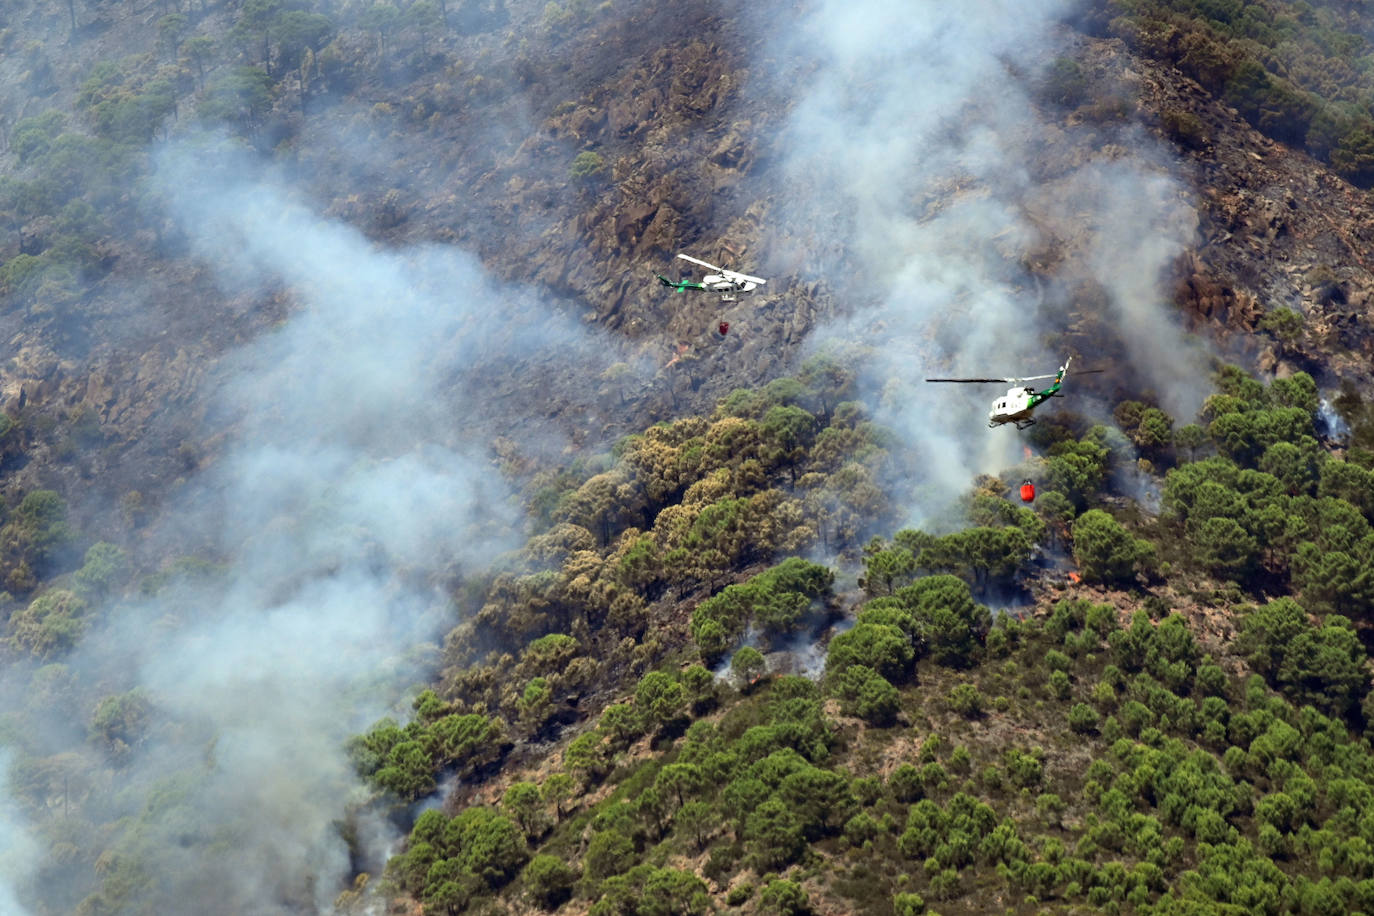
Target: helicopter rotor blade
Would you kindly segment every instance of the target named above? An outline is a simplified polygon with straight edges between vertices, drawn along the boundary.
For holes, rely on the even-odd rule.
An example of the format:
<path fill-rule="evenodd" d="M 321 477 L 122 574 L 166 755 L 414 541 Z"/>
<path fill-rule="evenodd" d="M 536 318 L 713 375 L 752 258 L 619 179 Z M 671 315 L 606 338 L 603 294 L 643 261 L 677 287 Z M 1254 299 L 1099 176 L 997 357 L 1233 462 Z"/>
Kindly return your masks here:
<path fill-rule="evenodd" d="M 948 383 L 1004 383 L 1012 380 L 1001 378 L 926 378 L 925 382 Z"/>
<path fill-rule="evenodd" d="M 996 378 L 926 378 L 925 382 L 946 383 L 1005 383 L 1016 385 L 1024 382 L 1058 378 L 1058 372 L 1036 376 Z M 1065 375 L 1079 375 L 1100 373 L 1107 372 L 1106 368 L 1094 368 L 1096 369 L 1076 370 Z"/>
<path fill-rule="evenodd" d="M 688 255 L 679 253 L 677 258 L 708 268 L 719 273 L 724 272 L 724 269 L 704 261 Z"/>

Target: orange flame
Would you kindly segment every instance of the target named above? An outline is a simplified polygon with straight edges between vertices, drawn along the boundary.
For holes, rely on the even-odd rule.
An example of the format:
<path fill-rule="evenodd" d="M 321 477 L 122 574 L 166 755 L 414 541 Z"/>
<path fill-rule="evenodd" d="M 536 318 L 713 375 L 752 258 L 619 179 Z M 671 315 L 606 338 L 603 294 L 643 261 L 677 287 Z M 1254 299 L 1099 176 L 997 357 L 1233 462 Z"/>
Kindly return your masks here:
<path fill-rule="evenodd" d="M 1032 457 L 1032 453 L 1031 449 L 1027 446 L 1023 445 L 1023 449 L 1024 455 L 1025 460 L 1030 460 Z"/>
<path fill-rule="evenodd" d="M 1071 582 L 1075 584 L 1080 584 L 1081 578 L 1079 574 L 1075 572 L 1069 572 L 1068 576 Z"/>

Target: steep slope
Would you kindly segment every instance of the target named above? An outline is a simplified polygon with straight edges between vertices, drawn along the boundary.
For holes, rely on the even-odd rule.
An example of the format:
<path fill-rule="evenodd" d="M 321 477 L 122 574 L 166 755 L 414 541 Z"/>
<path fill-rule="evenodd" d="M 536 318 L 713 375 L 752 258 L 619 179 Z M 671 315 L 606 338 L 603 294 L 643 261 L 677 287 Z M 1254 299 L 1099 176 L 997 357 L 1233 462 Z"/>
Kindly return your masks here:
<path fill-rule="evenodd" d="M 1263 388 L 1233 368 L 1219 374 L 1207 433 L 1190 451 L 1156 443 L 1165 512 L 1146 519 L 1115 490 L 1133 463 L 1131 404 L 1121 404 L 1122 429 L 1090 428 L 1077 440 L 1056 432 L 1038 473 L 1047 482 L 1033 511 L 1012 499 L 1006 480 L 984 480 L 962 501 L 970 528 L 939 535 L 910 529 L 865 545 L 860 589 L 837 589 L 834 570 L 795 557 L 690 603 L 691 653 L 673 652 L 688 609 L 663 594 L 712 572 L 671 551 L 675 519 L 711 516 L 692 495 L 744 482 L 721 451 L 693 471 L 681 505 L 664 507 L 650 532 L 631 527 L 598 549 L 596 524 L 633 525 L 585 510 L 604 482 L 591 480 L 563 505 L 577 515 L 526 546 L 527 561 L 553 554 L 555 568 L 497 582 L 476 624 L 526 648 L 455 667 L 436 690 L 420 692 L 405 726 L 383 719 L 353 744 L 354 759 L 394 809 L 415 816 L 407 851 L 389 860 L 383 890 L 435 912 L 540 910 L 613 914 L 740 912 L 979 912 L 1037 907 L 1244 912 L 1363 908 L 1373 890 L 1357 798 L 1369 790 L 1370 659 L 1356 629 L 1367 626 L 1371 455 L 1343 462 L 1315 446 L 1315 385 L 1302 373 Z M 696 424 L 686 420 L 634 442 L 613 474 L 623 492 L 654 492 L 672 444 L 691 455 Z M 646 601 L 653 630 L 607 654 L 591 647 L 633 618 L 625 588 Z M 799 649 L 844 617 L 853 624 L 831 630 L 823 668 L 795 677 Z M 973 596 L 1001 597 L 1022 586 L 1034 600 L 993 617 Z M 461 780 L 441 809 L 408 805 L 454 775 Z M 816 467 L 839 430 L 833 424 L 816 437 L 802 468 Z M 736 394 L 721 412 L 756 410 L 771 394 Z M 752 426 L 740 415 L 716 421 L 705 442 Z M 816 501 L 802 499 L 802 519 L 823 532 Z M 1055 571 L 1055 553 L 1070 544 L 1072 576 Z M 583 627 L 605 600 L 613 604 L 602 628 Z M 787 493 L 787 464 L 772 467 L 772 484 Z M 727 536 L 716 544 L 727 554 L 750 545 Z M 1307 450 L 1313 464 L 1283 460 Z M 510 754 L 493 773 L 491 754 Z"/>
<path fill-rule="evenodd" d="M 1295 360 L 1305 369 L 1316 370 L 1326 386 L 1343 377 L 1366 386 L 1369 340 L 1359 327 L 1366 322 L 1371 276 L 1366 256 L 1370 215 L 1368 196 L 1302 152 L 1267 137 L 1177 69 L 1131 58 L 1120 43 L 1096 44 L 1096 58 L 1109 72 L 1132 64 L 1141 70 L 1137 84 L 1145 110 L 1163 135 L 1178 139 L 1199 204 L 1198 242 L 1180 268 L 1179 304 L 1196 322 L 1242 333 L 1218 335 L 1243 348 L 1258 346 L 1268 350 L 1257 367 L 1271 372 L 1276 357 Z M 1264 314 L 1276 308 L 1290 309 L 1303 317 L 1299 327 L 1246 340 L 1264 327 Z"/>
<path fill-rule="evenodd" d="M 794 102 L 778 91 L 758 35 L 705 4 L 673 12 L 607 8 L 553 13 L 518 3 L 482 15 L 455 12 L 457 28 L 430 43 L 417 28 L 401 28 L 389 59 L 374 58 L 365 24 L 340 14 L 337 36 L 308 78 L 279 71 L 274 101 L 245 128 L 255 144 L 278 146 L 327 209 L 387 243 L 454 242 L 479 253 L 489 268 L 509 281 L 536 284 L 577 313 L 628 338 L 651 367 L 682 357 L 663 378 L 636 368 L 629 388 L 650 416 L 709 404 L 735 384 L 766 381 L 759 367 L 785 362 L 813 326 L 874 294 L 857 287 L 838 300 L 826 287 L 852 283 L 821 250 L 846 241 L 806 239 L 789 224 L 787 196 L 813 192 L 775 167 L 789 155 L 785 121 Z M 1311 160 L 1257 135 L 1179 71 L 1132 56 L 1116 41 L 1080 37 L 1075 52 L 1096 90 L 1053 116 L 1065 127 L 1026 164 L 1047 183 L 1068 163 L 1088 162 L 1122 123 L 1174 124 L 1179 111 L 1199 119 L 1207 134 L 1183 149 L 1202 217 L 1179 273 L 1181 306 L 1203 319 L 1250 329 L 1275 305 L 1311 310 L 1304 367 L 1318 369 L 1329 355 L 1334 379 L 1358 373 L 1358 324 L 1368 279 L 1356 253 L 1364 228 L 1358 194 Z M 83 477 L 107 490 L 107 502 L 180 472 L 164 457 L 182 443 L 191 424 L 158 416 L 162 404 L 195 417 L 206 361 L 280 317 L 290 300 L 226 301 L 193 265 L 151 268 L 179 249 L 178 230 L 164 220 L 145 221 L 155 233 L 103 233 L 98 281 L 72 317 L 40 331 L 29 308 L 9 311 L 14 362 L 3 385 L 12 406 L 23 387 L 27 405 L 93 412 L 120 461 L 87 462 Z M 70 110 L 95 61 L 155 48 L 139 18 L 123 7 L 83 11 L 72 44 L 43 44 L 11 58 L 7 118 L 12 125 L 49 107 Z M 762 301 L 726 308 L 661 294 L 647 279 L 683 248 L 776 276 Z M 1051 283 L 1075 248 L 1053 240 L 1079 231 L 1042 211 L 1027 214 L 1046 231 L 1038 273 Z M 20 5 L 5 38 L 14 47 L 64 31 L 64 16 Z M 184 47 L 160 65 L 192 91 L 224 74 L 229 61 L 205 68 Z M 1095 312 L 1090 291 L 1080 309 L 1057 323 L 1085 329 L 1073 344 L 1108 351 L 1113 326 L 1081 323 Z M 232 6 L 189 11 L 180 36 L 225 31 L 240 17 Z M 579 152 L 596 153 L 603 167 L 579 183 L 568 176 Z M 29 220 L 9 240 L 13 253 L 53 231 Z M 733 318 L 734 338 L 712 339 L 715 317 Z M 493 388 L 519 389 L 514 379 L 492 378 Z M 137 467 L 143 479 L 125 480 L 120 469 Z M 152 72 L 160 62 L 151 58 L 134 70 Z M 46 449 L 39 464 L 58 470 Z"/>
<path fill-rule="evenodd" d="M 1206 394 L 1209 345 L 1253 368 L 1367 385 L 1366 197 L 1317 161 L 1257 131 L 1162 56 L 1092 26 L 1081 33 L 1052 2 L 1009 17 L 955 9 L 927 21 L 885 4 L 767 8 L 513 3 L 115 5 L 57 8 L 10 0 L 0 38 L 6 181 L 0 186 L 4 423 L 5 744 L 15 748 L 14 811 L 0 807 L 2 836 L 22 836 L 18 889 L 43 912 L 176 908 L 209 899 L 224 912 L 323 911 L 347 881 L 375 874 L 415 801 L 458 772 L 469 782 L 447 804 L 487 801 L 542 757 L 637 743 L 644 705 L 676 722 L 674 690 L 711 692 L 681 654 L 691 638 L 714 660 L 759 618 L 804 641 L 856 606 L 853 587 L 818 605 L 789 590 L 743 620 L 729 592 L 789 553 L 822 557 L 850 576 L 866 538 L 913 522 L 959 525 L 971 473 L 1047 474 L 1040 518 L 992 513 L 940 556 L 981 588 L 1047 584 L 1028 563 L 1034 543 L 1054 553 L 1075 538 L 1068 522 L 1107 506 L 1131 523 L 1161 483 L 1151 472 L 1213 448 L 1244 464 L 1242 496 L 1223 496 L 1171 533 L 1197 593 L 1160 592 L 1224 620 L 1237 603 L 1296 588 L 1316 611 L 1362 609 L 1362 582 L 1295 550 L 1363 558 L 1353 509 L 1313 507 L 1359 491 L 1362 456 L 1320 477 L 1318 387 L 1294 381 L 1269 403 L 1236 376 L 1184 437 Z M 869 818 L 846 843 L 882 847 L 883 875 L 832 873 L 848 823 L 807 822 L 823 871 L 791 874 L 827 907 L 892 906 L 908 884 L 981 907 L 1042 893 L 1080 904 L 1157 902 L 1159 872 L 1182 877 L 1216 835 L 1150 810 L 1185 857 L 1160 864 L 1132 848 L 1129 878 L 1090 886 L 1055 856 L 1088 832 L 1046 799 L 1046 830 L 1015 876 L 960 875 L 964 852 L 921 879 L 892 853 L 900 807 L 867 784 Z M 546 835 L 510 819 L 533 809 L 523 788 L 503 813 L 458 814 L 457 846 L 470 826 L 517 858 L 528 842 L 582 868 L 593 836 L 627 827 L 650 872 L 592 874 L 576 902 L 695 898 L 704 855 L 668 830 L 672 806 L 639 790 L 682 746 L 636 744 L 656 754 L 607 806 L 589 794 L 575 824 Z M 934 366 L 978 373 L 1041 372 L 1069 353 L 1115 371 L 1073 381 L 1078 402 L 1025 440 L 985 435 L 983 394 L 932 395 L 919 381 Z M 809 687 L 785 681 L 803 702 L 776 723 L 746 698 L 723 716 L 742 737 L 754 724 L 851 734 L 850 774 L 894 772 L 912 737 L 835 718 Z M 513 902 L 535 880 L 501 857 L 475 864 L 455 847 L 421 869 L 412 845 L 398 885 L 442 912 L 474 894 Z M 682 249 L 769 276 L 765 294 L 731 305 L 665 291 L 651 279 Z M 1068 759 L 1079 759 L 1060 728 L 1019 709 L 975 721 L 977 762 L 1012 769 L 989 750 L 1009 727 L 1038 729 Z M 1256 715 L 1269 700 L 1208 675 L 1209 686 L 1171 698 L 1126 678 L 1146 706 L 1223 700 Z M 1273 849 L 1307 877 L 1323 849 L 1290 817 Z M 1135 736 L 1169 759 L 1197 750 L 1197 729 L 1149 735 Z M 342 745 L 426 682 L 406 721 Z M 1103 648 L 1082 636 L 1083 664 L 1050 666 L 1086 687 Z M 1310 736 L 1338 728 L 1276 705 L 1269 714 Z M 893 693 L 870 680 L 844 688 L 888 709 Z M 1213 522 L 1239 499 L 1251 510 L 1240 533 Z M 926 698 L 903 684 L 898 704 L 915 728 Z M 1046 795 L 1084 787 L 1055 761 Z M 993 806 L 1024 821 L 1031 803 L 1010 795 Z M 982 668 L 970 678 L 1003 696 L 1009 685 Z M 647 677 L 652 688 L 632 706 L 612 703 Z M 1230 829 L 1259 840 L 1239 801 Z M 569 868 L 542 861 L 556 898 Z M 1341 650 L 1346 630 L 1333 621 L 1320 637 Z M 1121 433 L 1088 429 L 1114 412 Z M 1034 630 L 1025 663 L 1050 645 Z M 1280 905 L 1310 892 L 1294 877 Z M 1268 451 L 1289 432 L 1296 454 Z"/>

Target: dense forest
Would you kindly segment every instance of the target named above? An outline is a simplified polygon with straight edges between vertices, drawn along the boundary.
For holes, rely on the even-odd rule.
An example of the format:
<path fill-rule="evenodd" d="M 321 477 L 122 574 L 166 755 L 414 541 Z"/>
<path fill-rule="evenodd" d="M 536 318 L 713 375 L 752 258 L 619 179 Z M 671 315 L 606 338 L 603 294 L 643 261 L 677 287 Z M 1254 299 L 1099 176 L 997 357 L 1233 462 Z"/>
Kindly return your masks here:
<path fill-rule="evenodd" d="M 837 571 L 795 556 L 720 588 L 692 609 L 687 651 L 662 638 L 622 642 L 624 692 L 587 726 L 571 728 L 556 756 L 514 755 L 506 773 L 453 814 L 429 810 L 415 821 L 407 851 L 388 862 L 385 878 L 438 912 L 461 912 L 495 894 L 556 909 L 567 899 L 589 900 L 595 913 L 707 913 L 722 905 L 771 913 L 977 911 L 1053 903 L 1108 909 L 1352 912 L 1372 905 L 1360 793 L 1370 791 L 1368 659 L 1355 628 L 1371 540 L 1367 451 L 1331 458 L 1315 439 L 1315 388 L 1306 374 L 1261 386 L 1227 366 L 1198 423 L 1179 428 L 1159 409 L 1122 401 L 1116 427 L 1057 424 L 1039 431 L 1041 491 L 1033 509 L 1015 503 L 1009 480 L 983 479 L 965 497 L 967 527 L 939 536 L 911 528 L 866 542 L 857 593 L 836 591 Z M 675 481 L 682 501 L 662 508 L 647 534 L 631 515 L 597 534 L 560 512 L 526 550 L 552 557 L 558 570 L 509 579 L 476 619 L 543 623 L 505 636 L 526 646 L 451 668 L 440 690 L 418 694 L 410 723 L 383 720 L 353 743 L 354 761 L 386 795 L 406 803 L 432 792 L 438 779 L 490 769 L 492 753 L 580 720 L 568 704 L 611 680 L 587 654 L 589 616 L 614 641 L 614 602 L 636 608 L 710 568 L 664 577 L 678 542 L 663 519 L 687 517 L 676 532 L 724 531 L 722 512 L 775 486 L 796 498 L 836 435 L 882 461 L 881 433 L 844 420 L 858 405 L 838 404 L 830 421 L 797 405 L 822 393 L 796 380 L 722 401 L 715 426 L 696 425 L 684 451 L 709 457 L 713 429 L 751 430 L 763 442 L 784 413 L 809 421 L 790 458 L 761 462 L 751 487 L 724 451 Z M 1133 458 L 1132 442 L 1152 453 L 1163 475 L 1163 512 L 1155 519 L 1112 497 L 1111 479 Z M 644 464 L 633 438 L 609 474 L 633 477 L 635 493 L 655 492 L 680 461 Z M 802 497 L 796 530 L 812 538 L 856 507 L 855 495 L 821 504 Z M 831 630 L 822 671 L 786 674 L 798 636 Z M 979 601 L 1032 579 L 1039 612 L 991 611 Z M 562 499 L 565 513 L 607 482 L 591 478 Z M 1060 550 L 1071 555 L 1076 584 L 1048 563 Z M 744 563 L 727 536 L 707 548 Z M 712 503 L 692 499 L 705 483 L 718 488 Z M 666 427 L 645 434 L 662 444 L 677 437 Z M 858 532 L 882 526 L 875 505 Z M 837 469 L 862 480 L 863 463 Z"/>
<path fill-rule="evenodd" d="M 998 911 L 1374 913 L 1374 710 L 1369 653 L 1374 560 L 1374 431 L 1359 224 L 1322 209 L 1322 239 L 1285 215 L 1319 207 L 1292 188 L 1263 225 L 1215 210 L 1272 195 L 1272 174 L 1217 188 L 1229 157 L 1271 165 L 1225 143 L 1252 133 L 1357 209 L 1374 183 L 1374 23 L 1361 3 L 1098 0 L 1037 7 L 1023 53 L 1018 30 L 955 14 L 951 42 L 987 41 L 988 71 L 936 57 L 954 85 L 997 89 L 888 126 L 880 70 L 905 80 L 900 46 L 858 52 L 836 3 L 786 11 L 776 46 L 750 25 L 776 11 L 527 0 L 0 2 L 0 407 L 0 911 L 26 916 L 195 913 L 906 914 Z M 913 371 L 1066 351 L 1084 368 L 1026 432 L 982 429 L 985 399 L 912 394 Z M 699 303 L 641 282 L 684 246 L 771 274 L 760 303 Z M 874 106 L 833 148 L 814 113 L 856 108 L 857 92 Z M 939 164 L 869 189 L 868 176 L 935 150 Z M 826 185 L 848 181 L 853 211 L 830 213 Z M 829 27 L 833 61 L 796 50 Z M 1124 268 L 1101 250 L 1164 251 Z M 1031 113 L 1001 112 L 1000 91 Z"/>

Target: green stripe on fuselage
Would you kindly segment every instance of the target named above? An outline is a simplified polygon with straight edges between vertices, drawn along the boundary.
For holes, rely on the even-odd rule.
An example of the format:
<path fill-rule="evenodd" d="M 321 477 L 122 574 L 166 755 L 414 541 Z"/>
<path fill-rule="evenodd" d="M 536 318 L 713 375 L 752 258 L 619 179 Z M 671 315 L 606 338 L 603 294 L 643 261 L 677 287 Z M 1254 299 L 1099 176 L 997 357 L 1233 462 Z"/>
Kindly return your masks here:
<path fill-rule="evenodd" d="M 1033 393 L 1030 398 L 1028 408 L 1033 408 L 1058 393 L 1061 387 L 1064 370 L 1062 368 L 1056 376 L 1052 385 L 1044 391 Z"/>
<path fill-rule="evenodd" d="M 661 275 L 654 274 L 662 285 L 672 288 L 679 292 L 682 292 L 689 289 L 703 291 L 708 291 L 708 288 L 703 284 L 694 283 L 689 281 L 672 281 Z"/>

